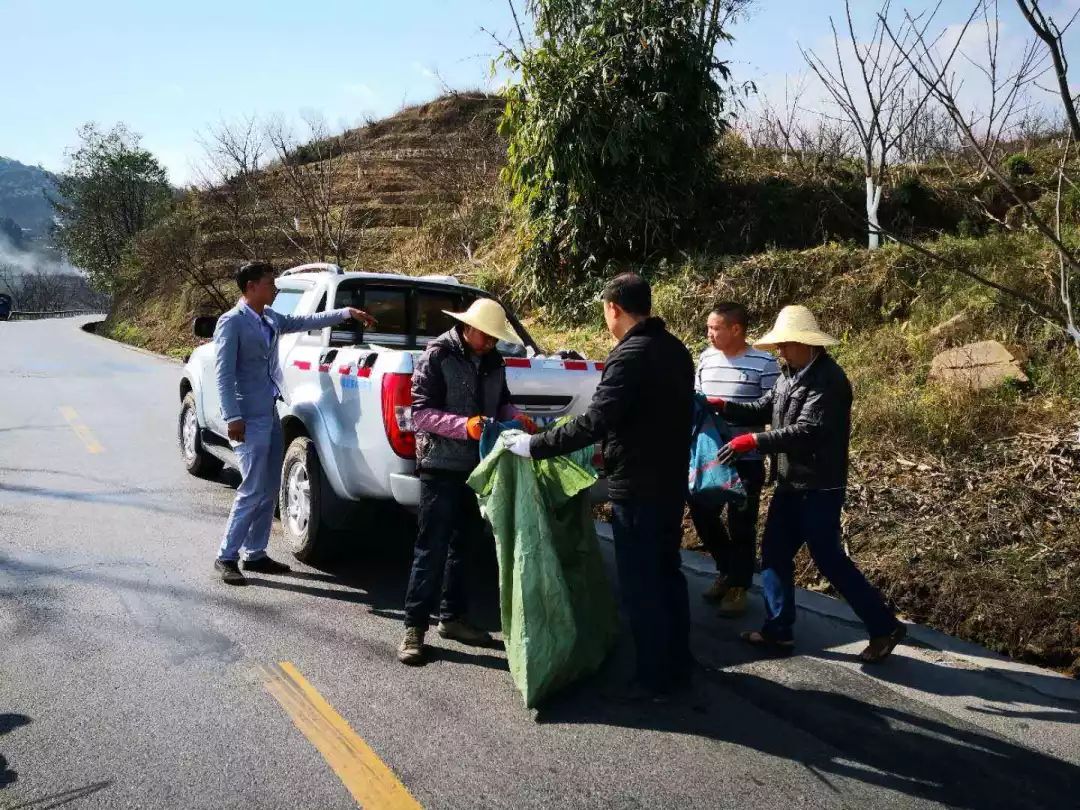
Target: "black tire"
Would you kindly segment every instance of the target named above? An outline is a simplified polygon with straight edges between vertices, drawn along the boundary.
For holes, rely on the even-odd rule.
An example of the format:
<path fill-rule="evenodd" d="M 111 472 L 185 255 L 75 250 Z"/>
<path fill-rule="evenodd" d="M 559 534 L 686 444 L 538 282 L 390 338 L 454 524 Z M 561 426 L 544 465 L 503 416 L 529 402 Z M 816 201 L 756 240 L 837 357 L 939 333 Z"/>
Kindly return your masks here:
<path fill-rule="evenodd" d="M 207 452 L 202 443 L 196 413 L 196 402 L 192 393 L 188 392 L 184 397 L 178 420 L 177 435 L 181 456 L 187 471 L 197 477 L 211 479 L 216 478 L 224 466 L 221 460 Z"/>
<path fill-rule="evenodd" d="M 324 496 L 321 466 L 315 446 L 311 439 L 301 435 L 293 440 L 286 451 L 282 467 L 281 488 L 279 493 L 280 515 L 284 537 L 293 555 L 299 560 L 308 562 L 325 555 L 331 542 L 330 528 L 324 517 Z"/>

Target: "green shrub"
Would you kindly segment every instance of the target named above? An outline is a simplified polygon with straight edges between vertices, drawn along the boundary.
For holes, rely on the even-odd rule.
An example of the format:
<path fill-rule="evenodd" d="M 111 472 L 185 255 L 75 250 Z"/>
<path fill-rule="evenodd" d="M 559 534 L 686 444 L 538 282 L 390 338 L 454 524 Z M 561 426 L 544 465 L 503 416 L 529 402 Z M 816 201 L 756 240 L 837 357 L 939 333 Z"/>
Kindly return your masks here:
<path fill-rule="evenodd" d="M 1010 178 L 1017 179 L 1024 177 L 1032 176 L 1036 174 L 1036 168 L 1032 161 L 1024 154 L 1017 153 L 1009 156 L 1003 162 L 1003 168 Z"/>

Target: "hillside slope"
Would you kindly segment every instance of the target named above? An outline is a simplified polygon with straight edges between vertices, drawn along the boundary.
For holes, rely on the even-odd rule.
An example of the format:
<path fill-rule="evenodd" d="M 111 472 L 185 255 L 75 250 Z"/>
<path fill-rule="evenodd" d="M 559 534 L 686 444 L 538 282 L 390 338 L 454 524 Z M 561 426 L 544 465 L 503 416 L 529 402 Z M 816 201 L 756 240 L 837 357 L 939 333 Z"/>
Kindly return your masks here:
<path fill-rule="evenodd" d="M 823 176 L 798 177 L 775 156 L 730 139 L 724 146 L 726 167 L 696 240 L 685 252 L 640 266 L 653 279 L 655 309 L 695 351 L 704 347 L 703 322 L 712 302 L 742 299 L 757 315 L 754 331 L 762 331 L 783 304 L 808 303 L 842 342 L 836 353 L 855 387 L 852 485 L 845 519 L 850 552 L 905 615 L 1026 660 L 1080 673 L 1080 378 L 1075 351 L 1064 337 L 1024 308 L 911 249 L 893 245 L 871 253 L 861 247 L 858 169 L 842 164 Z M 519 298 L 517 235 L 496 182 L 501 146 L 494 130 L 500 102 L 486 96 L 458 95 L 436 100 L 341 136 L 333 169 L 334 211 L 348 216 L 349 267 L 410 272 L 451 272 L 512 299 Z M 887 220 L 955 265 L 969 267 L 1040 300 L 1052 300 L 1057 258 L 1019 219 L 1009 230 L 989 226 L 983 208 L 1002 220 L 1014 216 L 978 174 L 965 178 L 929 167 L 910 167 L 884 208 Z M 120 339 L 181 355 L 191 350 L 190 316 L 219 308 L 155 246 L 172 245 L 170 224 L 135 253 L 129 279 L 118 293 L 108 327 Z M 935 353 L 966 341 L 997 339 L 1017 354 L 1031 383 L 974 392 L 929 381 L 929 369 Z M 190 202 L 200 219 L 184 237 L 178 259 L 207 267 L 231 299 L 227 273 L 246 257 L 227 218 L 206 199 Z M 601 358 L 610 346 L 595 306 L 574 321 L 564 312 L 525 309 L 522 313 L 535 336 L 548 348 L 574 347 Z M 263 213 L 256 223 L 262 254 L 285 266 L 307 258 Z M 1026 181 L 1035 200 L 1046 187 L 1055 163 L 1050 156 L 1031 155 L 1035 173 Z M 314 173 L 328 165 L 312 160 L 326 151 L 315 143 L 297 152 L 296 161 Z M 798 565 L 801 584 L 824 588 L 808 559 Z M 962 327 L 937 336 L 933 327 L 957 315 Z M 1066 211 L 1072 229 L 1080 216 L 1079 197 Z M 281 165 L 262 175 L 270 185 L 280 182 Z"/>
<path fill-rule="evenodd" d="M 0 219 L 9 218 L 28 231 L 31 238 L 39 240 L 46 237 L 52 224 L 53 213 L 45 193 L 55 191 L 55 181 L 52 174 L 38 167 L 26 165 L 14 160 L 0 156 Z"/>

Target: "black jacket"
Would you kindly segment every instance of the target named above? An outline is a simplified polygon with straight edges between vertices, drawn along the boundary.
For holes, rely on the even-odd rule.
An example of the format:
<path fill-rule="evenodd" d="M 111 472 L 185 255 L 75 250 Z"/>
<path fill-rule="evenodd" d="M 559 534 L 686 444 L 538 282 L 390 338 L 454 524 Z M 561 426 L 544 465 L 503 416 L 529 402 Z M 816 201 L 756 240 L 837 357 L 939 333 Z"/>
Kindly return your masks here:
<path fill-rule="evenodd" d="M 771 420 L 771 429 L 755 435 L 762 454 L 777 454 L 777 480 L 780 487 L 803 490 L 843 488 L 847 483 L 852 390 L 845 373 L 832 357 L 823 351 L 803 372 L 792 373 L 785 368 L 776 384 L 765 396 L 753 403 L 725 403 L 721 413 L 724 417 L 739 420 Z"/>
<path fill-rule="evenodd" d="M 530 447 L 534 458 L 542 459 L 565 454 L 601 441 L 610 496 L 614 501 L 642 497 L 686 496 L 694 383 L 694 363 L 686 347 L 667 331 L 661 318 L 648 318 L 628 331 L 607 359 L 605 368 L 588 411 L 565 425 L 533 436 Z"/>
<path fill-rule="evenodd" d="M 459 327 L 455 327 L 444 334 L 432 340 L 417 360 L 412 380 L 412 410 L 414 415 L 430 408 L 465 417 L 480 415 L 497 418 L 501 409 L 510 404 L 510 395 L 506 382 L 504 361 L 498 351 L 494 350 L 480 357 L 479 367 L 473 363 L 473 353 L 464 342 Z M 445 471 L 468 472 L 475 468 L 479 460 L 479 443 L 470 439 L 454 439 L 420 430 L 416 431 L 416 451 L 417 465 L 420 471 Z"/>

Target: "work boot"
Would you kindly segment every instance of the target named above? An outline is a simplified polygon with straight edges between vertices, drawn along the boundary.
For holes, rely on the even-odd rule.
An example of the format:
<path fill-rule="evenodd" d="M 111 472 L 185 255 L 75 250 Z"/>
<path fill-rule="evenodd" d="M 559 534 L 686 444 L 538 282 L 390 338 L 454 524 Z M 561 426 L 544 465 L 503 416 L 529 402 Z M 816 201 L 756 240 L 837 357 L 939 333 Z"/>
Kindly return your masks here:
<path fill-rule="evenodd" d="M 492 646 L 493 642 L 492 636 L 485 631 L 478 629 L 459 619 L 441 620 L 436 631 L 440 637 L 457 641 L 465 645 L 485 647 Z"/>
<path fill-rule="evenodd" d="M 743 587 L 729 587 L 719 603 L 718 615 L 725 618 L 737 618 L 742 616 L 746 613 L 747 607 L 747 589 Z"/>
<path fill-rule="evenodd" d="M 412 627 L 407 627 L 402 641 L 398 649 L 398 660 L 404 664 L 412 666 L 418 666 L 424 664 L 424 639 L 425 631 Z"/>
<path fill-rule="evenodd" d="M 702 597 L 706 602 L 719 602 L 728 591 L 726 576 L 718 574 L 713 583 L 703 592 Z"/>
<path fill-rule="evenodd" d="M 246 579 L 240 571 L 237 562 L 232 560 L 223 560 L 217 559 L 214 564 L 214 568 L 220 575 L 223 582 L 230 585 L 247 585 Z"/>

